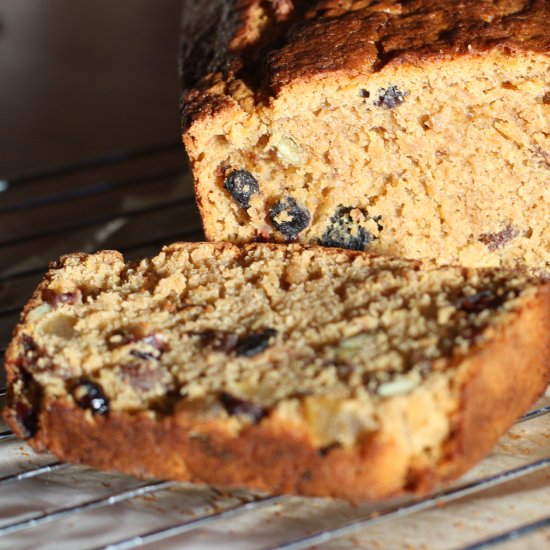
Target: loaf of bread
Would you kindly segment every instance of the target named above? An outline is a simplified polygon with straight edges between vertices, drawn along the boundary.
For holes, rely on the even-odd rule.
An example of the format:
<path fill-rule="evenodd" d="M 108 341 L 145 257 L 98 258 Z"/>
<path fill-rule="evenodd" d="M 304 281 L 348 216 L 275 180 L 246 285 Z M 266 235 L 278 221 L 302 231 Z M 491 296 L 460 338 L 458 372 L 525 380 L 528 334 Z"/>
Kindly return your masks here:
<path fill-rule="evenodd" d="M 550 63 L 549 0 L 270 0 L 212 0 L 205 2 L 185 1 L 182 64 L 184 141 L 190 158 L 206 234 L 209 240 L 238 242 L 299 242 L 425 259 L 440 264 L 492 267 L 524 265 L 548 272 L 550 261 Z"/>
<path fill-rule="evenodd" d="M 23 313 L 6 356 L 9 388 L 4 416 L 15 432 L 39 451 L 49 451 L 63 460 L 141 476 L 186 480 L 279 493 L 341 497 L 354 500 L 384 498 L 407 490 L 424 491 L 441 481 L 455 478 L 490 451 L 497 439 L 546 388 L 550 364 L 550 286 L 514 272 L 496 269 L 434 268 L 416 262 L 337 249 L 268 244 L 236 245 L 197 243 L 167 246 L 157 257 L 127 264 L 118 252 L 67 255 L 52 266 Z"/>

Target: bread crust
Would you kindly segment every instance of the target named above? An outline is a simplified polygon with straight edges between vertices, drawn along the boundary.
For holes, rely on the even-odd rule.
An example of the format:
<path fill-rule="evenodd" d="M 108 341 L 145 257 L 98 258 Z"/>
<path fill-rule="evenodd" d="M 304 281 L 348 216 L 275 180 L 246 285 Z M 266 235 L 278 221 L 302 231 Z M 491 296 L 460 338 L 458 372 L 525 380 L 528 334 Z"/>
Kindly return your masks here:
<path fill-rule="evenodd" d="M 256 101 L 265 101 L 293 83 L 325 78 L 331 75 L 366 75 L 403 64 L 417 65 L 467 55 L 482 55 L 489 51 L 500 50 L 510 54 L 531 53 L 550 53 L 550 35 L 547 31 L 547 22 L 550 15 L 550 3 L 546 0 L 514 0 L 506 2 L 467 0 L 415 0 L 407 3 L 394 0 L 370 1 L 348 0 L 344 2 L 333 0 L 316 1 L 296 0 L 210 0 L 203 2 L 188 0 L 184 2 L 182 34 L 181 74 L 183 90 L 183 120 L 184 136 L 195 122 L 210 118 L 239 101 L 239 82 L 244 82 L 253 91 Z"/>
<path fill-rule="evenodd" d="M 351 447 L 317 448 L 307 426 L 289 422 L 272 415 L 258 423 L 244 426 L 236 435 L 228 420 L 205 418 L 187 410 L 181 410 L 171 416 L 155 417 L 147 413 L 134 414 L 114 412 L 105 417 L 92 416 L 65 399 L 42 403 L 38 414 L 40 430 L 28 442 L 38 451 L 49 451 L 64 461 L 87 464 L 101 469 L 120 471 L 144 478 L 164 478 L 234 487 L 244 486 L 272 493 L 344 498 L 352 501 L 378 500 L 410 491 L 421 493 L 431 490 L 438 483 L 456 478 L 489 452 L 502 434 L 545 390 L 550 374 L 550 284 L 540 288 L 536 296 L 484 345 L 479 345 L 455 366 L 454 383 L 460 396 L 460 406 L 452 421 L 453 428 L 445 446 L 444 458 L 431 468 L 417 468 L 402 450 L 397 434 L 375 433 Z M 10 390 L 4 418 L 19 437 L 25 437 L 18 423 L 13 395 Z M 8 349 L 6 365 L 10 389 L 19 377 L 14 345 Z M 37 304 L 38 290 L 26 310 Z"/>

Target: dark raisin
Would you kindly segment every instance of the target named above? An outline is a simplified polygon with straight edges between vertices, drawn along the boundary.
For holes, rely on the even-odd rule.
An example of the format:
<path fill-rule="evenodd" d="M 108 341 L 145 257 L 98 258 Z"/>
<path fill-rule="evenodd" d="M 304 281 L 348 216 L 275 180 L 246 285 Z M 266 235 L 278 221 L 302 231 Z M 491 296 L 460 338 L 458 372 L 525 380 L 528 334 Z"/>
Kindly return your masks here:
<path fill-rule="evenodd" d="M 245 170 L 233 170 L 226 178 L 224 182 L 224 188 L 228 191 L 231 196 L 241 207 L 246 208 L 250 207 L 250 200 L 253 194 L 257 194 L 260 191 L 258 182 L 254 176 Z"/>
<path fill-rule="evenodd" d="M 396 86 L 391 86 L 386 89 L 382 88 L 378 90 L 379 96 L 373 105 L 383 108 L 388 109 L 392 109 L 398 106 L 403 103 L 405 98 L 405 94 L 399 90 Z"/>
<path fill-rule="evenodd" d="M 335 214 L 330 220 L 330 222 L 319 242 L 322 246 L 347 249 L 361 251 L 368 249 L 370 245 L 377 237 L 360 225 L 352 218 L 351 213 L 354 210 L 360 210 L 365 220 L 370 219 L 367 213 L 362 210 L 351 207 L 347 207 L 339 206 Z M 381 217 L 372 218 L 377 224 L 379 232 L 382 228 L 379 222 Z"/>
<path fill-rule="evenodd" d="M 490 251 L 494 251 L 500 249 L 504 247 L 511 241 L 519 235 L 518 231 L 510 226 L 506 226 L 502 231 L 495 233 L 489 233 L 481 234 L 478 240 L 487 246 Z"/>
<path fill-rule="evenodd" d="M 360 89 L 359 92 L 359 96 L 363 98 L 368 98 L 370 97 L 370 93 L 368 90 L 364 89 Z"/>
<path fill-rule="evenodd" d="M 14 410 L 15 414 L 14 419 L 17 423 L 23 437 L 26 439 L 33 437 L 38 431 L 38 413 L 30 406 L 22 402 L 15 403 Z"/>
<path fill-rule="evenodd" d="M 74 388 L 72 392 L 77 405 L 84 409 L 91 410 L 94 415 L 104 415 L 108 414 L 110 409 L 109 404 L 109 400 L 105 395 L 100 385 L 84 378 L 82 378 Z"/>
<path fill-rule="evenodd" d="M 311 216 L 308 210 L 304 207 L 298 206 L 297 201 L 290 196 L 279 201 L 271 207 L 269 214 L 272 224 L 276 230 L 280 232 L 286 237 L 293 238 L 301 232 L 310 224 Z"/>
<path fill-rule="evenodd" d="M 504 302 L 504 298 L 495 294 L 495 293 L 490 290 L 483 290 L 473 295 L 460 298 L 455 304 L 456 309 L 470 313 L 479 313 L 487 309 L 496 309 Z"/>
<path fill-rule="evenodd" d="M 221 403 L 229 415 L 246 416 L 252 419 L 255 424 L 267 415 L 267 410 L 259 404 L 249 401 L 241 399 L 224 392 L 219 397 Z"/>
<path fill-rule="evenodd" d="M 340 447 L 341 447 L 341 443 L 335 442 L 319 449 L 318 450 L 318 454 L 323 457 L 328 455 L 332 451 Z"/>
<path fill-rule="evenodd" d="M 252 357 L 259 354 L 267 349 L 270 344 L 270 340 L 277 335 L 277 331 L 273 329 L 266 329 L 262 331 L 248 336 L 241 340 L 235 349 L 237 356 Z"/>

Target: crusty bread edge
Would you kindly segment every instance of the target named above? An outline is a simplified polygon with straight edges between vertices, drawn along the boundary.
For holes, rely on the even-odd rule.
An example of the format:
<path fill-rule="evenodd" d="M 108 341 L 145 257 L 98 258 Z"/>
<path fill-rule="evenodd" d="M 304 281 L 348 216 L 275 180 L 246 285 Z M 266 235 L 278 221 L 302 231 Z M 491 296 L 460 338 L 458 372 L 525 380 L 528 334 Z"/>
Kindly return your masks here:
<path fill-rule="evenodd" d="M 444 459 L 432 468 L 416 471 L 399 450 L 399 442 L 387 434 L 375 434 L 350 448 L 317 449 L 307 427 L 270 417 L 255 425 L 247 425 L 237 434 L 230 430 L 228 422 L 220 419 L 203 419 L 185 411 L 157 419 L 146 413 L 132 414 L 115 412 L 105 417 L 93 417 L 66 399 L 44 403 L 39 414 L 39 431 L 29 442 L 37 451 L 49 451 L 64 461 L 85 464 L 101 469 L 121 471 L 135 476 L 174 479 L 232 487 L 244 486 L 272 493 L 344 498 L 350 500 L 378 500 L 410 491 L 425 492 L 433 489 L 438 483 L 456 478 L 491 451 L 497 440 L 510 426 L 545 391 L 550 375 L 550 284 L 545 284 L 525 306 L 484 345 L 479 346 L 456 366 L 455 384 L 459 386 L 460 408 L 452 420 L 452 433 L 445 445 Z M 18 375 L 15 340 L 5 355 L 10 389 Z M 19 437 L 24 437 L 16 420 L 11 397 L 8 392 L 8 405 L 4 411 L 5 420 Z M 47 283 L 47 277 L 36 291 L 22 315 L 41 302 L 41 291 Z"/>

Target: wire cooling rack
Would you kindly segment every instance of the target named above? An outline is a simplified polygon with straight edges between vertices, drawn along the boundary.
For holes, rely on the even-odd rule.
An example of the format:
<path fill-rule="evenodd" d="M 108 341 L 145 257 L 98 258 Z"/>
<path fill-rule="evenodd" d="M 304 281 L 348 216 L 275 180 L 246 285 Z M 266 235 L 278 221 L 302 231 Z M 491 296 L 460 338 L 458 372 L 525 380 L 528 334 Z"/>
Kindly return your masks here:
<path fill-rule="evenodd" d="M 46 455 L 38 455 L 14 437 L 4 424 L 0 424 L 0 548 L 110 549 L 119 550 L 151 545 L 155 548 L 238 549 L 275 549 L 296 550 L 319 545 L 325 548 L 457 549 L 504 548 L 550 548 L 550 455 L 550 393 L 503 438 L 492 455 L 461 480 L 425 498 L 407 498 L 376 505 L 354 505 L 334 500 L 271 496 L 245 491 L 220 491 L 215 488 L 157 480 L 146 482 L 118 474 L 98 472 L 90 468 L 63 464 Z M 64 253 L 111 248 L 121 250 L 128 259 L 154 254 L 165 242 L 202 239 L 199 216 L 194 205 L 190 176 L 183 163 L 180 143 L 168 143 L 137 150 L 122 152 L 0 181 L 0 348 L 4 351 L 20 310 L 51 261 Z M 0 405 L 4 404 L 5 378 L 0 375 Z"/>

